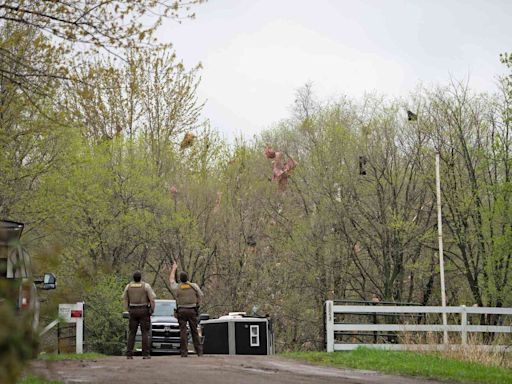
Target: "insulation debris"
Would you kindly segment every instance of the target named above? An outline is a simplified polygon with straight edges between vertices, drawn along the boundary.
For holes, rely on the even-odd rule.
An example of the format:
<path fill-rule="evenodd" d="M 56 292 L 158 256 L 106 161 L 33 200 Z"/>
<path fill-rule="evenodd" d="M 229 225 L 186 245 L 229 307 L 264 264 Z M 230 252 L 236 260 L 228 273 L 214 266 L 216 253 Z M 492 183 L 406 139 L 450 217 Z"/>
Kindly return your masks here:
<path fill-rule="evenodd" d="M 222 198 L 222 192 L 218 190 L 215 205 L 213 211 L 215 213 L 219 212 L 221 204 Z"/>
<path fill-rule="evenodd" d="M 187 132 L 184 137 L 180 145 L 180 149 L 183 150 L 193 145 L 193 143 L 196 137 L 193 133 L 189 132 Z"/>
<path fill-rule="evenodd" d="M 269 159 L 271 159 L 275 158 L 276 154 L 276 153 L 272 148 L 271 146 L 267 146 L 264 151 L 265 156 Z"/>
<path fill-rule="evenodd" d="M 269 159 L 273 159 L 272 163 L 273 167 L 272 172 L 272 181 L 276 181 L 278 184 L 278 188 L 280 192 L 284 192 L 287 188 L 288 178 L 293 170 L 297 166 L 297 162 L 289 156 L 285 162 L 284 157 L 284 153 L 279 151 L 275 151 L 271 146 L 267 146 L 264 152 L 265 156 Z"/>
<path fill-rule="evenodd" d="M 175 198 L 178 192 L 177 187 L 174 185 L 173 184 L 170 188 L 169 192 L 170 192 L 173 198 Z"/>

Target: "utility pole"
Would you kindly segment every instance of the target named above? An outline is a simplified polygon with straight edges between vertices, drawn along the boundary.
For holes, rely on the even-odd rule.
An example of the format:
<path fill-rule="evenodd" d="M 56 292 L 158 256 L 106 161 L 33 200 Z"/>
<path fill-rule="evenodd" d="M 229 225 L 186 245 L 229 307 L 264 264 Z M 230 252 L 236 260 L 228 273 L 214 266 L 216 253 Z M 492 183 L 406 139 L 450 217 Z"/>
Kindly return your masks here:
<path fill-rule="evenodd" d="M 448 344 L 447 318 L 447 315 L 445 311 L 446 307 L 445 279 L 444 272 L 443 238 L 442 224 L 441 201 L 440 174 L 440 155 L 439 150 L 436 154 L 436 186 L 437 202 L 438 224 L 438 232 L 439 254 L 440 275 L 441 291 L 441 295 L 443 311 L 442 316 L 443 320 L 444 332 L 444 344 Z"/>

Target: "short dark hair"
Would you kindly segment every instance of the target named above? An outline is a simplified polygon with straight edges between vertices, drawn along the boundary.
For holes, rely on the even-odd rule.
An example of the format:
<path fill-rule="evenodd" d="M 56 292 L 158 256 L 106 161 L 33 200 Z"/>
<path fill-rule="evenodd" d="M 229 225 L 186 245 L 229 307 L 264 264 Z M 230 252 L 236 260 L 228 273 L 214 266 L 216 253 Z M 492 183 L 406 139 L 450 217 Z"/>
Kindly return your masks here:
<path fill-rule="evenodd" d="M 182 271 L 180 272 L 179 273 L 179 280 L 184 283 L 188 281 L 188 276 L 186 272 Z"/>
<path fill-rule="evenodd" d="M 135 271 L 133 274 L 133 280 L 136 282 L 140 282 L 141 280 L 141 272 L 139 271 Z"/>

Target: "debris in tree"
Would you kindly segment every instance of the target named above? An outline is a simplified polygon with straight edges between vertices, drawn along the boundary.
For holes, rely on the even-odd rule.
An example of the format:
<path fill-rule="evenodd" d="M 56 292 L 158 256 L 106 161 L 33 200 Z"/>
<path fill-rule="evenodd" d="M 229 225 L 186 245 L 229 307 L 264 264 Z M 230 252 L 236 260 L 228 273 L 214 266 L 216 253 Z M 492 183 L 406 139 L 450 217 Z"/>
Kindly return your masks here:
<path fill-rule="evenodd" d="M 184 137 L 180 145 L 180 149 L 183 150 L 191 146 L 192 146 L 193 142 L 196 137 L 193 133 L 189 132 L 187 132 Z"/>
<path fill-rule="evenodd" d="M 279 177 L 278 182 L 278 191 L 281 192 L 285 192 L 287 188 L 288 180 L 288 174 L 283 172 L 281 176 Z"/>
<path fill-rule="evenodd" d="M 334 183 L 333 188 L 334 186 L 334 198 L 337 202 L 341 203 L 342 199 L 341 187 L 338 183 Z"/>
<path fill-rule="evenodd" d="M 246 239 L 246 244 L 251 247 L 255 247 L 257 244 L 256 240 L 254 235 L 248 235 Z"/>
<path fill-rule="evenodd" d="M 287 172 L 288 174 L 296 167 L 297 163 L 291 158 L 289 158 L 284 165 L 284 172 Z"/>
<path fill-rule="evenodd" d="M 414 113 L 408 110 L 407 111 L 408 121 L 417 121 L 417 115 Z"/>
<path fill-rule="evenodd" d="M 359 156 L 359 175 L 366 175 L 366 166 L 367 160 L 366 156 Z"/>
<path fill-rule="evenodd" d="M 264 151 L 265 156 L 270 159 L 271 159 L 275 158 L 276 154 L 272 147 L 267 145 L 267 146 Z"/>
<path fill-rule="evenodd" d="M 222 192 L 220 191 L 217 192 L 216 202 L 214 207 L 213 212 L 216 213 L 220 210 L 221 201 L 222 197 Z"/>
<path fill-rule="evenodd" d="M 176 198 L 176 196 L 178 192 L 177 187 L 174 185 L 172 185 L 169 190 L 173 198 Z"/>
<path fill-rule="evenodd" d="M 270 159 L 273 159 L 272 181 L 277 181 L 279 191 L 284 192 L 287 186 L 288 178 L 292 171 L 297 165 L 297 162 L 288 156 L 288 160 L 284 161 L 284 156 L 283 152 L 273 150 L 270 146 L 267 146 L 265 150 L 265 156 Z"/>
<path fill-rule="evenodd" d="M 353 250 L 354 248 L 354 253 L 357 255 L 359 255 L 361 251 L 361 246 L 359 241 L 357 241 L 354 245 Z"/>
<path fill-rule="evenodd" d="M 281 152 L 277 152 L 274 159 L 273 164 L 273 175 L 272 180 L 274 181 L 278 181 L 281 176 L 283 175 L 284 171 L 284 166 L 282 162 L 282 154 Z"/>

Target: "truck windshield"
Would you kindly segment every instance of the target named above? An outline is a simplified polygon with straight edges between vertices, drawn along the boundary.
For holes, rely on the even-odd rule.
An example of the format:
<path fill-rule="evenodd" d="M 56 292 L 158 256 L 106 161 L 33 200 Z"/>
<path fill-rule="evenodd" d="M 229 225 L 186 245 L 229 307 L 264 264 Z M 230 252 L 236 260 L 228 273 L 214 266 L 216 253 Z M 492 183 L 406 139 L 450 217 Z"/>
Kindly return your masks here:
<path fill-rule="evenodd" d="M 8 249 L 8 247 L 4 245 L 0 245 L 0 277 L 7 278 L 26 278 L 30 276 L 30 257 L 26 251 L 20 247 L 14 247 L 14 249 Z"/>
<path fill-rule="evenodd" d="M 4 220 L 0 220 L 0 277 L 5 278 L 26 278 L 30 276 L 30 256 L 21 246 L 19 242 L 21 234 L 24 228 L 24 224 L 16 222 Z"/>
<path fill-rule="evenodd" d="M 175 302 L 171 301 L 159 302 L 158 300 L 155 304 L 155 310 L 153 314 L 153 316 L 174 316 L 174 310 L 176 306 Z"/>

